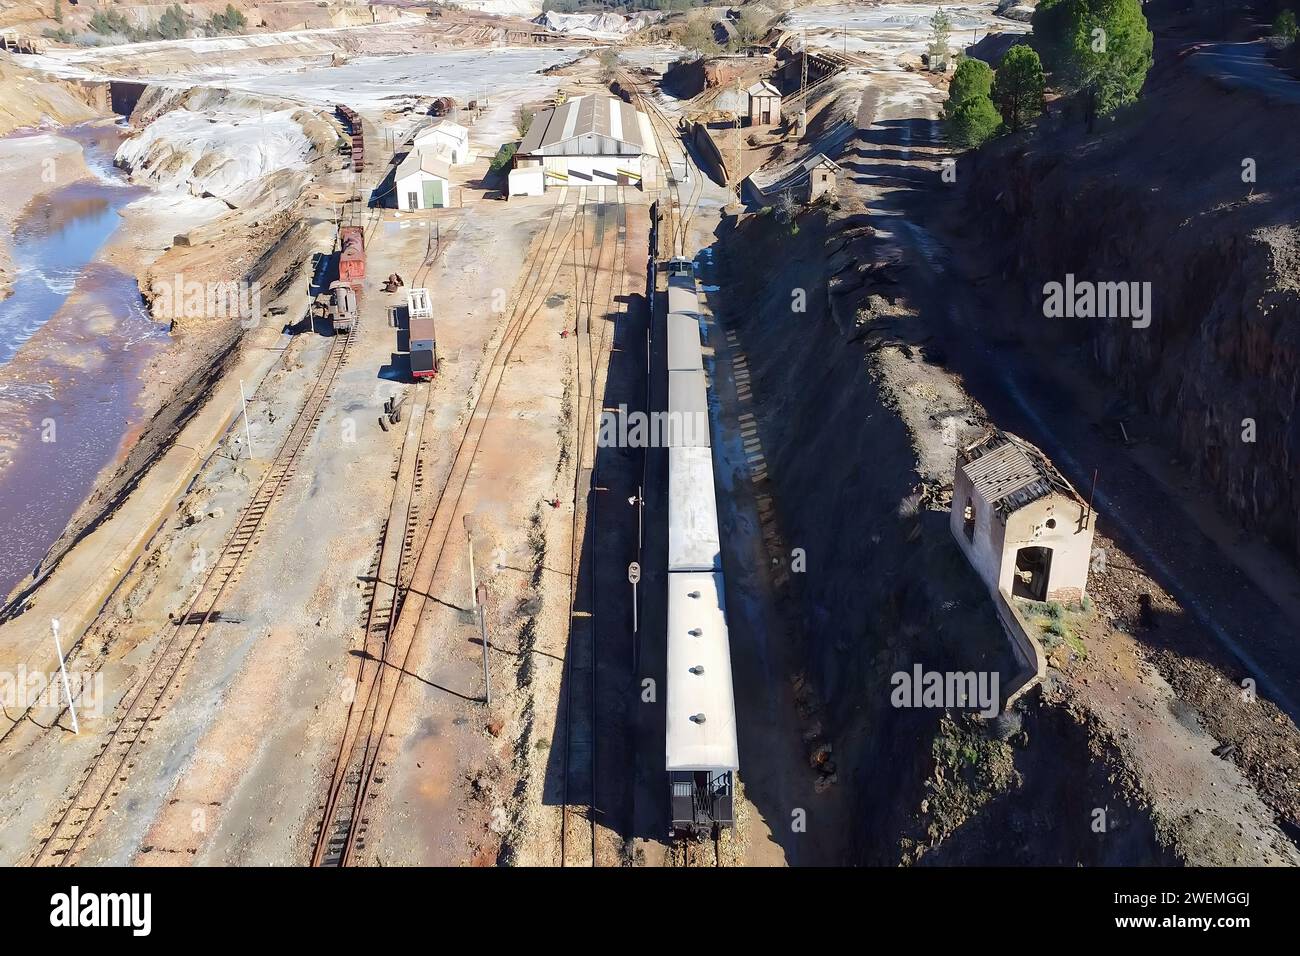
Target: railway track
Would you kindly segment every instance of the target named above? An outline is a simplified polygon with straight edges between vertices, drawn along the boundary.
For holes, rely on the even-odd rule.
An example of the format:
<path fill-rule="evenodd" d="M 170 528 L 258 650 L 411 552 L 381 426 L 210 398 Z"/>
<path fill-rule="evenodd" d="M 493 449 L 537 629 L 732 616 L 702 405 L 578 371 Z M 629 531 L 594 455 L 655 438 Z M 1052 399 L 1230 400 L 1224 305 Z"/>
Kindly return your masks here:
<path fill-rule="evenodd" d="M 623 289 L 626 267 L 626 232 L 625 209 L 621 192 L 612 208 L 613 222 L 608 221 L 612 206 L 602 202 L 596 212 L 595 243 L 585 245 L 575 349 L 578 388 L 577 433 L 575 443 L 574 510 L 570 538 L 570 627 L 565 660 L 565 689 L 563 720 L 565 728 L 561 833 L 561 865 L 598 865 L 597 815 L 599 811 L 596 756 L 599 715 L 598 656 L 594 546 L 597 538 L 597 470 L 601 360 L 610 339 L 617 294 Z"/>
<path fill-rule="evenodd" d="M 409 557 L 419 530 L 420 496 L 423 486 L 430 385 L 416 384 L 417 398 L 406 419 L 407 426 L 394 475 L 394 491 L 372 574 L 355 678 L 350 690 L 349 709 L 322 815 L 312 859 L 312 866 L 342 866 L 350 845 L 363 845 L 366 824 L 359 801 L 367 757 L 375 746 L 377 689 L 384 679 L 384 655 L 400 606 L 403 579 L 409 575 Z"/>
<path fill-rule="evenodd" d="M 323 412 L 338 373 L 346 361 L 352 341 L 351 334 L 336 336 L 308 397 L 196 594 L 180 617 L 175 619 L 147 674 L 129 695 L 114 726 L 30 862 L 34 865 L 70 865 L 109 808 L 128 783 L 137 752 L 176 695 L 195 653 L 220 615 L 222 601 L 241 576 L 264 531 L 267 514 L 293 478 L 300 454 L 306 448 Z"/>
<path fill-rule="evenodd" d="M 665 187 L 670 199 L 665 217 L 667 246 L 665 259 L 674 256 L 686 256 L 687 231 L 703 190 L 702 172 L 692 159 L 689 149 L 682 142 L 681 147 L 692 185 L 690 192 L 684 195 L 680 181 L 674 178 L 671 190 Z M 640 105 L 650 118 L 658 155 L 666 177 L 671 177 L 672 166 L 666 142 L 679 140 L 673 121 L 647 90 L 643 80 L 624 73 L 621 81 L 634 91 Z"/>
<path fill-rule="evenodd" d="M 418 534 L 408 519 L 400 546 L 389 542 L 393 515 L 381 546 L 380 568 L 384 566 L 383 550 L 398 549 L 399 578 L 386 621 L 376 605 L 373 595 L 364 638 L 368 650 L 360 663 L 356 696 L 350 706 L 347 728 L 336 759 L 319 827 L 316 832 L 312 864 L 349 866 L 363 847 L 368 820 L 366 808 L 378 781 L 377 772 L 384 764 L 381 751 L 399 687 L 428 606 L 431 590 L 459 511 L 460 502 L 509 362 L 520 340 L 540 312 L 571 240 L 576 220 L 566 215 L 567 206 L 558 203 L 533 255 L 458 442 L 446 480 L 436 496 L 428 521 L 420 520 Z M 409 567 L 409 577 L 402 578 L 402 567 Z M 383 638 L 377 638 L 381 619 Z"/>

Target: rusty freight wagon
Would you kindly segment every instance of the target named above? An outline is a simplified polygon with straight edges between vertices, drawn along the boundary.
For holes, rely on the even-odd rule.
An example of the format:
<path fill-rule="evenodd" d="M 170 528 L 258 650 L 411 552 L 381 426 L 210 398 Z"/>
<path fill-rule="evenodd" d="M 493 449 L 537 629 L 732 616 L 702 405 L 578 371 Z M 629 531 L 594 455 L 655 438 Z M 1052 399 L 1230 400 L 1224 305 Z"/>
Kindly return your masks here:
<path fill-rule="evenodd" d="M 362 122 L 360 116 L 349 107 L 340 103 L 337 107 L 337 112 L 346 124 L 351 138 L 350 152 L 354 170 L 360 172 L 364 166 L 364 138 Z"/>
<path fill-rule="evenodd" d="M 338 279 L 344 282 L 354 282 L 363 279 L 365 275 L 364 232 L 360 226 L 342 226 L 339 231 L 339 250 Z"/>

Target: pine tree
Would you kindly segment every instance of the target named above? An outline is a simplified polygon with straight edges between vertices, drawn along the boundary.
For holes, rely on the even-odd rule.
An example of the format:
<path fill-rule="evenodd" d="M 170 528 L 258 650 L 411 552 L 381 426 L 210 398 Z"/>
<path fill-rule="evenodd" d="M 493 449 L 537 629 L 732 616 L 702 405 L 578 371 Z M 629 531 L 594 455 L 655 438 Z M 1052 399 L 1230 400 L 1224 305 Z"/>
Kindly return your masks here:
<path fill-rule="evenodd" d="M 992 99 L 1000 111 L 1003 119 L 1013 132 L 1021 129 L 1025 123 L 1037 116 L 1043 110 L 1044 76 L 1039 56 L 1031 47 L 1017 44 L 1007 51 L 1000 63 L 992 86 Z"/>

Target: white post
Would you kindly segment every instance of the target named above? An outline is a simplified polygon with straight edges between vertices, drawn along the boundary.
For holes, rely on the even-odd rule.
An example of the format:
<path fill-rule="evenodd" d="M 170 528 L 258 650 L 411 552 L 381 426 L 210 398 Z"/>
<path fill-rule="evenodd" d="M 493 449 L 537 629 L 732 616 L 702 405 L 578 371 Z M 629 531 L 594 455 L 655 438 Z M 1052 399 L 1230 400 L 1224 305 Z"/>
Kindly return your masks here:
<path fill-rule="evenodd" d="M 471 598 L 471 608 L 476 608 L 478 605 L 475 577 L 473 550 L 473 533 L 471 516 L 467 514 L 463 519 L 467 535 L 468 545 L 469 571 Z"/>
<path fill-rule="evenodd" d="M 244 381 L 240 380 L 240 387 L 242 411 L 245 423 L 246 437 L 246 441 L 248 448 L 248 456 L 251 461 L 253 457 L 253 448 L 251 440 L 251 434 L 247 412 L 247 402 L 244 390 Z"/>
<path fill-rule="evenodd" d="M 59 620 L 51 619 L 53 637 L 59 662 L 59 668 L 71 718 L 74 734 L 79 736 L 79 726 L 74 703 L 66 673 L 63 654 L 59 638 Z"/>

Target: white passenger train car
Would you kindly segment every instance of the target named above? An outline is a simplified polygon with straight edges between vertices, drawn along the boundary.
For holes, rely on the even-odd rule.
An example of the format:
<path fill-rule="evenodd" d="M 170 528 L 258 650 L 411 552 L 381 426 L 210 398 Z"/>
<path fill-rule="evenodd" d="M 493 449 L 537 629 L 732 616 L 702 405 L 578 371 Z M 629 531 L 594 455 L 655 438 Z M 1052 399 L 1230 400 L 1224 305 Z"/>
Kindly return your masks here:
<path fill-rule="evenodd" d="M 698 318 L 688 314 L 670 312 L 667 318 L 667 359 L 669 371 L 703 371 L 703 361 Z"/>
<path fill-rule="evenodd" d="M 670 260 L 666 351 L 669 427 L 663 439 L 668 446 L 669 486 L 666 761 L 671 797 L 671 832 L 700 838 L 734 822 L 734 775 L 738 769 L 738 748 L 718 521 L 698 297 L 692 264 L 686 259 Z"/>
<path fill-rule="evenodd" d="M 671 792 L 671 831 L 701 837 L 718 826 L 730 826 L 734 820 L 734 774 L 738 769 L 738 747 L 722 574 L 717 572 L 673 572 L 668 575 L 667 698 L 666 764 Z"/>
<path fill-rule="evenodd" d="M 669 464 L 669 571 L 721 571 L 720 545 L 711 451 L 706 447 L 671 447 L 668 452 Z"/>

